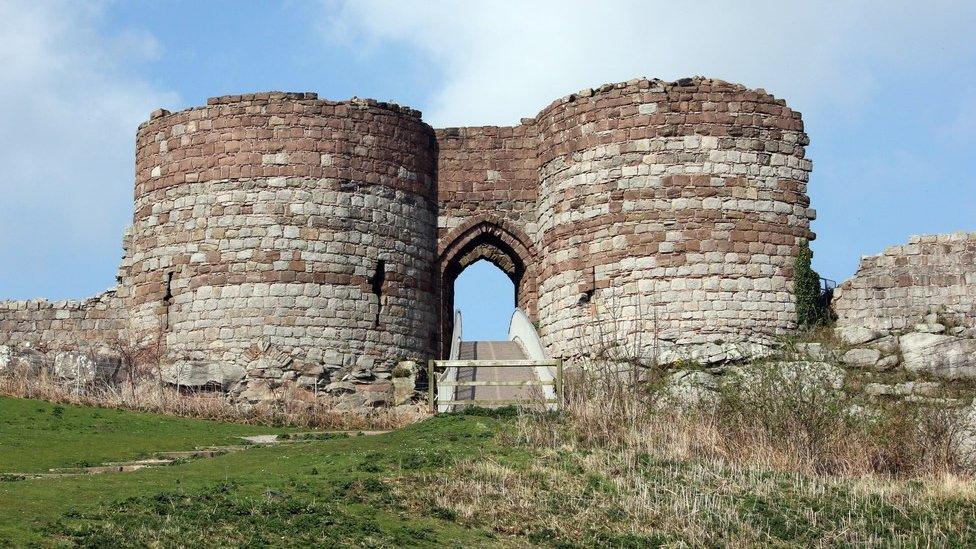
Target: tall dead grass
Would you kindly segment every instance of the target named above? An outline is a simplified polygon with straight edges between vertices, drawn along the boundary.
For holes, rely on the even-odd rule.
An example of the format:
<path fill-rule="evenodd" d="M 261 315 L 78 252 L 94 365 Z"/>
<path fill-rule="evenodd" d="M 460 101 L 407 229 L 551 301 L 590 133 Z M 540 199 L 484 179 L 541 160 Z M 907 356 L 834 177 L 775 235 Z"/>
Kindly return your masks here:
<path fill-rule="evenodd" d="M 704 460 L 721 466 L 740 465 L 811 475 L 910 477 L 939 477 L 947 474 L 968 475 L 970 458 L 961 449 L 964 430 L 958 410 L 902 403 L 866 410 L 844 392 L 828 386 L 823 377 L 808 369 L 785 370 L 773 364 L 757 364 L 745 375 L 724 385 L 707 402 L 691 407 L 675 405 L 653 384 L 633 383 L 637 376 L 590 368 L 567 373 L 563 414 L 520 414 L 516 441 L 534 447 L 555 450 L 606 450 L 634 456 L 645 455 L 661 459 Z"/>
<path fill-rule="evenodd" d="M 395 429 L 414 422 L 425 415 L 420 405 L 409 410 L 388 408 L 354 411 L 337 409 L 335 399 L 316 396 L 298 387 L 284 386 L 275 400 L 254 405 L 233 404 L 220 392 L 179 390 L 163 383 L 151 376 L 125 375 L 109 381 L 78 386 L 56 378 L 45 368 L 13 367 L 0 373 L 0 395 L 44 400 L 54 402 L 159 413 L 192 418 L 274 426 L 291 426 L 314 429 Z"/>

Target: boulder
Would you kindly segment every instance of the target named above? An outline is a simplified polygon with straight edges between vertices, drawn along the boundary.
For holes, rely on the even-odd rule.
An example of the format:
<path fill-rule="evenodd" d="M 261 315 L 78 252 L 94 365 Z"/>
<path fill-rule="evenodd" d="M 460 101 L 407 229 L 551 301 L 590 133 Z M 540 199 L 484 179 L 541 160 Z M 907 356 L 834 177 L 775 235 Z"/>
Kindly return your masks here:
<path fill-rule="evenodd" d="M 273 401 L 277 399 L 277 395 L 274 390 L 274 388 L 269 381 L 261 379 L 248 381 L 246 388 L 240 394 L 238 398 L 252 404 L 263 402 Z"/>
<path fill-rule="evenodd" d="M 105 352 L 87 353 L 72 351 L 63 351 L 55 354 L 53 365 L 53 371 L 57 377 L 82 383 L 86 383 L 98 380 L 105 380 L 114 377 L 121 367 L 121 359 L 116 355 Z"/>
<path fill-rule="evenodd" d="M 889 355 L 884 357 L 883 357 L 875 364 L 874 369 L 880 371 L 887 371 L 897 367 L 900 362 L 898 355 Z"/>
<path fill-rule="evenodd" d="M 865 327 L 855 326 L 835 328 L 835 335 L 844 343 L 850 345 L 861 345 L 879 338 L 881 334 L 874 330 Z"/>
<path fill-rule="evenodd" d="M 942 333 L 946 331 L 946 327 L 942 324 L 938 323 L 925 323 L 921 324 L 916 324 L 914 327 L 914 332 L 923 333 L 931 333 L 935 334 Z"/>
<path fill-rule="evenodd" d="M 4 345 L 0 345 L 0 373 L 6 370 L 12 366 L 14 357 L 13 356 L 13 350 L 10 346 Z"/>
<path fill-rule="evenodd" d="M 929 333 L 910 333 L 900 337 L 900 344 L 904 368 L 912 373 L 927 374 L 949 380 L 976 379 L 976 340 L 958 338 L 945 335 Z"/>
<path fill-rule="evenodd" d="M 699 407 L 703 405 L 711 405 L 717 402 L 718 398 L 716 377 L 703 371 L 677 371 L 667 377 L 657 395 L 657 402 L 659 406 L 667 406 L 685 409 Z"/>
<path fill-rule="evenodd" d="M 860 367 L 872 367 L 878 362 L 881 357 L 881 350 L 870 348 L 856 348 L 848 351 L 841 357 L 841 361 L 845 364 Z"/>
<path fill-rule="evenodd" d="M 356 385 L 348 381 L 337 381 L 328 384 L 325 388 L 325 391 L 333 395 L 339 395 L 351 393 L 356 393 Z"/>
<path fill-rule="evenodd" d="M 893 336 L 885 336 L 870 343 L 868 347 L 880 350 L 883 356 L 897 353 L 899 346 L 897 337 Z"/>
<path fill-rule="evenodd" d="M 231 363 L 181 361 L 163 367 L 161 373 L 162 381 L 168 384 L 182 387 L 200 389 L 217 389 L 225 391 L 241 379 L 244 375 L 244 370 L 241 366 Z"/>

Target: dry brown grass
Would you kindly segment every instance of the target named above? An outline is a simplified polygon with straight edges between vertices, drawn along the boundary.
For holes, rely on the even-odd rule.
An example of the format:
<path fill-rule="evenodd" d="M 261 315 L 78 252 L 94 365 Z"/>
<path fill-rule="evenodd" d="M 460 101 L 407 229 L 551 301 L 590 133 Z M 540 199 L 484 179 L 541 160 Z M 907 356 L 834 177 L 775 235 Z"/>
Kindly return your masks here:
<path fill-rule="evenodd" d="M 851 413 L 851 400 L 841 392 L 826 390 L 796 376 L 782 376 L 770 369 L 747 385 L 723 389 L 717 402 L 690 410 L 664 406 L 652 385 L 630 383 L 639 376 L 613 368 L 601 372 L 597 367 L 575 372 L 567 378 L 565 409 L 560 413 L 520 412 L 514 429 L 501 435 L 513 453 L 490 454 L 460 462 L 450 471 L 403 478 L 399 495 L 419 512 L 454 515 L 459 521 L 543 544 L 570 543 L 585 546 L 717 546 L 792 545 L 925 546 L 965 545 L 976 541 L 976 485 L 955 448 L 959 431 L 953 413 L 936 409 L 893 407 L 868 416 Z"/>
<path fill-rule="evenodd" d="M 162 383 L 150 375 L 127 376 L 116 381 L 100 383 L 90 383 L 80 387 L 55 378 L 45 369 L 12 368 L 0 374 L 0 395 L 44 400 L 52 402 L 160 413 L 185 417 L 242 423 L 300 427 L 314 429 L 392 429 L 402 427 L 426 416 L 423 406 L 396 410 L 387 408 L 361 411 L 344 411 L 336 408 L 335 399 L 314 396 L 308 391 L 292 386 L 283 387 L 274 401 L 250 406 L 232 403 L 222 394 L 215 392 L 178 390 Z"/>
<path fill-rule="evenodd" d="M 565 407 L 562 415 L 523 414 L 518 421 L 518 442 L 535 448 L 634 451 L 663 459 L 704 460 L 723 466 L 746 464 L 767 469 L 813 475 L 921 477 L 940 477 L 947 474 L 968 475 L 969 457 L 959 452 L 962 424 L 955 409 L 893 403 L 866 413 L 846 393 L 825 388 L 823 379 L 803 370 L 786 373 L 775 366 L 758 364 L 751 367 L 754 374 L 723 387 L 712 404 L 690 408 L 670 406 L 650 385 L 630 383 L 631 375 L 614 375 L 590 369 L 578 371 L 567 376 Z"/>

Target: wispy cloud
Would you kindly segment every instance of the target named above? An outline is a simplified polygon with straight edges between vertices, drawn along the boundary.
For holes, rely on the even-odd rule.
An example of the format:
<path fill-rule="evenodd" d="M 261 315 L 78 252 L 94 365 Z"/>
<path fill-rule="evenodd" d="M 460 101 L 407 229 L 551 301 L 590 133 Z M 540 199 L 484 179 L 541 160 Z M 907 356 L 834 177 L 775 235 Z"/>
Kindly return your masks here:
<path fill-rule="evenodd" d="M 436 125 L 508 123 L 533 114 L 550 101 L 585 85 L 624 80 L 640 75 L 670 79 L 694 75 L 712 76 L 764 88 L 804 109 L 854 105 L 868 97 L 876 84 L 873 74 L 877 63 L 902 63 L 907 70 L 920 63 L 951 62 L 976 19 L 976 6 L 970 2 L 809 2 L 755 1 L 653 2 L 644 0 L 592 1 L 395 2 L 360 0 L 331 6 L 329 19 L 334 31 L 368 44 L 384 39 L 417 49 L 444 68 L 446 82 L 426 107 L 427 120 Z"/>
<path fill-rule="evenodd" d="M 126 29 L 107 31 L 102 22 L 102 4 L 38 1 L 0 1 L 0 205 L 0 297 L 30 297 L 40 288 L 55 298 L 93 291 L 91 279 L 103 278 L 102 287 L 111 286 L 114 266 L 120 255 L 121 232 L 131 216 L 135 129 L 151 110 L 163 104 L 179 103 L 174 93 L 161 90 L 132 73 L 140 64 L 160 54 L 160 47 L 150 35 Z M 103 276 L 78 278 L 77 273 L 103 272 Z"/>
<path fill-rule="evenodd" d="M 382 47 L 413 51 L 436 67 L 443 78 L 421 109 L 434 127 L 515 123 L 520 117 L 532 116 L 551 101 L 578 89 L 643 76 L 671 79 L 696 75 L 710 76 L 768 90 L 802 112 L 813 143 L 808 153 L 815 167 L 809 189 L 818 217 L 815 264 L 827 275 L 841 279 L 854 272 L 859 254 L 874 253 L 912 233 L 976 229 L 976 187 L 968 161 L 975 137 L 972 110 L 976 80 L 976 4 L 970 0 L 824 2 L 771 0 L 682 2 L 641 0 L 564 0 L 465 2 L 444 1 L 404 2 L 357 0 L 327 3 L 323 18 L 348 47 L 360 44 L 365 55 L 382 55 Z M 931 192 L 936 181 L 941 192 Z"/>

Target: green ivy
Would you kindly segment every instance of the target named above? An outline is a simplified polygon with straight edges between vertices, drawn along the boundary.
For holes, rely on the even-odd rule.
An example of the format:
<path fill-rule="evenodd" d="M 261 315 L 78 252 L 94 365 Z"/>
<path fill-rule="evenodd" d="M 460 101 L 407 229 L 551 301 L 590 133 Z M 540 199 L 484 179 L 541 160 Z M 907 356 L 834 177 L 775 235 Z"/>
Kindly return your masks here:
<path fill-rule="evenodd" d="M 819 276 L 812 268 L 812 259 L 813 255 L 808 242 L 804 240 L 801 244 L 794 263 L 794 291 L 796 302 L 797 323 L 801 327 L 808 327 L 819 323 L 823 318 L 818 305 L 820 290 Z"/>

